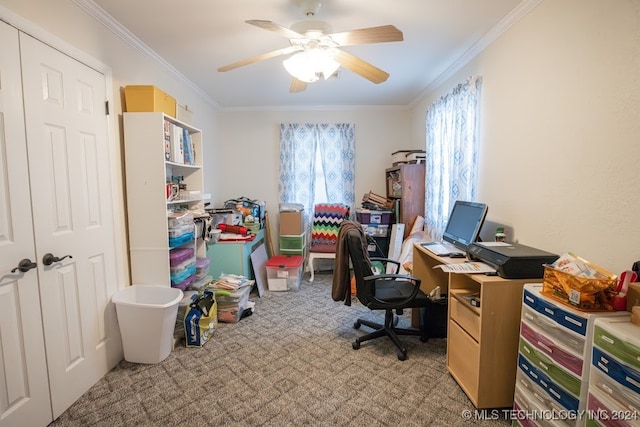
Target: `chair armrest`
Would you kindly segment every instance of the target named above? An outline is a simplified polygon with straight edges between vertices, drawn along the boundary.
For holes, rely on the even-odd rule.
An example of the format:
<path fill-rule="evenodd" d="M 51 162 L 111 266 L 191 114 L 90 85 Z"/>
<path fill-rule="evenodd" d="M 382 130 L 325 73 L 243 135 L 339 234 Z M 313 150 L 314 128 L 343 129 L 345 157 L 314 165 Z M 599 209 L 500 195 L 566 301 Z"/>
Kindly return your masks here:
<path fill-rule="evenodd" d="M 380 262 L 384 263 L 386 268 L 387 263 L 388 264 L 393 264 L 395 267 L 396 274 L 399 270 L 400 266 L 400 262 L 392 259 L 381 257 L 370 257 L 370 261 L 373 262 Z"/>
<path fill-rule="evenodd" d="M 414 276 L 402 274 L 381 274 L 379 275 L 373 275 L 364 277 L 364 280 L 367 281 L 378 279 L 402 279 L 416 284 L 419 289 L 422 280 Z"/>
<path fill-rule="evenodd" d="M 397 261 L 392 259 L 381 257 L 370 257 L 370 261 L 377 261 L 389 263 L 392 263 L 396 265 L 400 265 L 399 261 Z"/>

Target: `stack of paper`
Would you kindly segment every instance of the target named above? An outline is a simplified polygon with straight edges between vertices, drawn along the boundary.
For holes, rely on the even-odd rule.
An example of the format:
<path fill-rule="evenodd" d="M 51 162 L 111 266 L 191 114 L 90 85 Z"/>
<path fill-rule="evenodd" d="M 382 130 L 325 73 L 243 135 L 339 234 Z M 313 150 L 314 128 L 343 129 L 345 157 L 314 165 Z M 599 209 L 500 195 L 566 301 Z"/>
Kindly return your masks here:
<path fill-rule="evenodd" d="M 235 323 L 239 321 L 244 311 L 248 306 L 250 292 L 255 281 L 247 279 L 246 277 L 237 275 L 224 275 L 211 284 L 210 288 L 216 291 L 216 298 L 218 306 L 218 321 L 228 323 Z"/>

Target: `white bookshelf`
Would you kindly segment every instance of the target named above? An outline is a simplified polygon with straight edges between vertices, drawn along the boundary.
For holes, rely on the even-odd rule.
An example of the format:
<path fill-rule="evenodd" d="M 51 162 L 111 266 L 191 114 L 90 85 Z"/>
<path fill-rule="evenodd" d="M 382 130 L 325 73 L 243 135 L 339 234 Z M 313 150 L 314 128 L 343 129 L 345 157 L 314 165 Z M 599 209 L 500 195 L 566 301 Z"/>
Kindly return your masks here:
<path fill-rule="evenodd" d="M 170 286 L 169 244 L 168 233 L 168 212 L 180 207 L 199 208 L 203 211 L 202 131 L 162 113 L 143 113 L 134 112 L 123 114 L 127 205 L 131 274 L 132 284 L 148 284 Z M 172 124 L 188 131 L 194 152 L 194 164 L 183 164 L 167 160 L 165 156 L 164 120 Z M 188 192 L 198 192 L 183 196 L 178 200 L 168 201 L 166 194 L 166 185 L 172 176 L 183 176 Z M 198 240 L 197 238 L 185 245 L 195 245 L 197 257 L 206 257 L 206 251 L 202 240 Z"/>

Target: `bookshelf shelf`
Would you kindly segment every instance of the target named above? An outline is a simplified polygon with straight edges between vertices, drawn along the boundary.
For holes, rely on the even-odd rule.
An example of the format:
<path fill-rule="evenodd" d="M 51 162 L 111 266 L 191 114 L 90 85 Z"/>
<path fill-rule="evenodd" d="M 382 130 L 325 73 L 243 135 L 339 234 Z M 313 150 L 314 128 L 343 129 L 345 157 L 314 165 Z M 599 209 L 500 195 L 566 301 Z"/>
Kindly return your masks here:
<path fill-rule="evenodd" d="M 132 283 L 171 286 L 171 270 L 169 252 L 172 248 L 169 242 L 169 213 L 184 206 L 192 212 L 204 212 L 203 193 L 202 148 L 202 135 L 200 130 L 162 113 L 126 112 L 123 116 L 125 144 L 127 205 L 131 275 Z M 194 233 L 194 238 L 176 247 L 193 246 L 197 257 L 206 257 L 205 243 Z M 178 182 L 182 184 L 186 193 L 173 200 L 169 200 L 167 185 Z M 180 162 L 174 159 L 176 151 L 180 146 L 175 140 L 189 141 L 189 147 L 182 147 L 190 153 Z"/>

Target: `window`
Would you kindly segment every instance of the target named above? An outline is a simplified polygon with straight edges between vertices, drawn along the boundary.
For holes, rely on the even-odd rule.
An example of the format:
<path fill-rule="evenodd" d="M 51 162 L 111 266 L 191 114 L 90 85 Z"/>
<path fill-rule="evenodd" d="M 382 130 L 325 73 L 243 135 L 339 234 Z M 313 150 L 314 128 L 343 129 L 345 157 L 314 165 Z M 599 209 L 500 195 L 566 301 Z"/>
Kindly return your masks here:
<path fill-rule="evenodd" d="M 426 171 L 425 194 L 425 229 L 434 240 L 440 240 L 455 199 L 475 201 L 477 190 L 478 155 L 479 137 L 479 119 L 481 78 L 474 75 L 432 104 L 426 113 Z"/>
<path fill-rule="evenodd" d="M 333 124 L 280 124 L 280 170 L 279 187 L 280 203 L 303 203 L 307 216 L 312 212 L 314 204 L 322 202 L 331 203 L 341 203 L 352 206 L 355 202 L 355 125 L 343 123 Z"/>
<path fill-rule="evenodd" d="M 314 205 L 322 203 L 327 203 L 327 199 L 326 182 L 324 175 L 324 170 L 322 166 L 322 162 L 321 151 L 317 145 L 316 150 L 315 165 L 315 181 L 313 203 Z"/>

